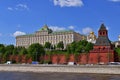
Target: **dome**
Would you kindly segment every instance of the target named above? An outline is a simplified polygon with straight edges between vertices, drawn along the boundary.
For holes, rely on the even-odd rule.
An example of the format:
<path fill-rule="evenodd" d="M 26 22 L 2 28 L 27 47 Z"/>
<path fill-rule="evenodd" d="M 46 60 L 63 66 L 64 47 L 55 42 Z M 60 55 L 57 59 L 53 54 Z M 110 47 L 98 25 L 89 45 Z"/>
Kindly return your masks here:
<path fill-rule="evenodd" d="M 90 34 L 94 34 L 93 30 L 91 33 L 90 31 Z"/>
<path fill-rule="evenodd" d="M 118 39 L 120 42 L 120 36 L 119 34 Z"/>

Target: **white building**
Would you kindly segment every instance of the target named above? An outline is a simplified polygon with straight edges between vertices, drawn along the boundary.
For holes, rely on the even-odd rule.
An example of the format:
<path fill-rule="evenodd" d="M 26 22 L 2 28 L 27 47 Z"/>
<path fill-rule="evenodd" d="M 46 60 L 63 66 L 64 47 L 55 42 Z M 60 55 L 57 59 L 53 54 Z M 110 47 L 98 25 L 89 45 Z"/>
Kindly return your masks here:
<path fill-rule="evenodd" d="M 87 37 L 87 41 L 93 43 L 93 45 L 96 41 L 96 34 L 95 36 L 94 32 L 90 32 L 88 36 Z"/>
<path fill-rule="evenodd" d="M 82 35 L 80 35 L 80 34 L 73 31 L 74 30 L 63 31 L 57 32 L 53 32 L 51 29 L 50 30 L 46 24 L 44 27 L 43 25 L 43 29 L 42 27 L 39 31 L 34 32 L 36 33 L 30 34 L 19 36 L 16 37 L 16 46 L 20 46 L 28 48 L 26 47 L 28 47 L 32 44 L 35 43 L 39 43 L 43 45 L 47 42 L 49 42 L 53 45 L 55 45 L 59 43 L 61 41 L 63 41 L 64 45 L 64 47 L 68 46 L 66 45 L 72 43 L 74 41 L 78 41 L 86 39 L 86 36 Z"/>

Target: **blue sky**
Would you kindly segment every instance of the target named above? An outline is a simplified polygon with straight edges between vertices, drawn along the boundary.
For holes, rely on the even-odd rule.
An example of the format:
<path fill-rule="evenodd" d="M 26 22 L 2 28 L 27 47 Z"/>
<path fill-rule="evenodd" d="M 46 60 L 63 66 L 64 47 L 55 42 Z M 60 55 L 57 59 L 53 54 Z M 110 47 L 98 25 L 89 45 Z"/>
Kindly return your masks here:
<path fill-rule="evenodd" d="M 118 35 L 120 35 L 119 31 L 120 29 L 120 0 L 0 0 L 0 43 L 9 45 L 10 44 L 15 44 L 15 36 L 20 35 L 29 34 L 33 33 L 38 30 L 45 24 L 46 24 L 55 31 L 58 30 L 65 30 L 72 29 L 81 34 L 87 34 L 91 31 L 94 31 L 96 35 L 101 23 L 104 23 L 108 29 L 109 31 L 109 37 L 111 41 L 115 41 L 118 40 Z"/>

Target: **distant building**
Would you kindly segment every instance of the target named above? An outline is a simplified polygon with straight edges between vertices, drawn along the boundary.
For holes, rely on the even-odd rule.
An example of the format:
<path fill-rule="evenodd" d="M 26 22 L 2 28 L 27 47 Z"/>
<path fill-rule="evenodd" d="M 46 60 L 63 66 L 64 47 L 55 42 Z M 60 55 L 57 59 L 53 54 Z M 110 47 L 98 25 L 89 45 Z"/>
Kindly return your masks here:
<path fill-rule="evenodd" d="M 87 41 L 92 43 L 95 44 L 96 40 L 96 34 L 95 36 L 94 32 L 90 32 L 90 33 L 87 37 Z"/>
<path fill-rule="evenodd" d="M 118 41 L 115 41 L 114 43 L 115 47 L 120 47 L 120 36 L 119 34 Z"/>
<path fill-rule="evenodd" d="M 28 48 L 26 47 L 30 47 L 29 46 L 34 43 L 39 43 L 43 45 L 47 42 L 50 42 L 53 46 L 56 45 L 61 41 L 63 41 L 64 45 L 64 47 L 68 46 L 66 45 L 72 43 L 74 41 L 78 41 L 86 39 L 86 36 L 80 34 L 75 32 L 72 30 L 65 31 L 53 32 L 51 29 L 50 30 L 46 24 L 44 27 L 43 25 L 43 29 L 42 27 L 39 31 L 37 31 L 33 34 L 31 34 L 19 36 L 16 37 L 16 46 L 20 46 Z"/>

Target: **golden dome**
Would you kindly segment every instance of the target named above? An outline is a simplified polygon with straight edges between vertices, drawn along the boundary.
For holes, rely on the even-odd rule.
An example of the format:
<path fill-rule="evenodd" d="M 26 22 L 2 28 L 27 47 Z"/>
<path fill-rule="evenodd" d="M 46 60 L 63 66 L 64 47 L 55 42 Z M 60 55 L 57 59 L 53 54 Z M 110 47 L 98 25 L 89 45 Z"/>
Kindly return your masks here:
<path fill-rule="evenodd" d="M 90 34 L 94 34 L 94 32 L 90 32 Z"/>

